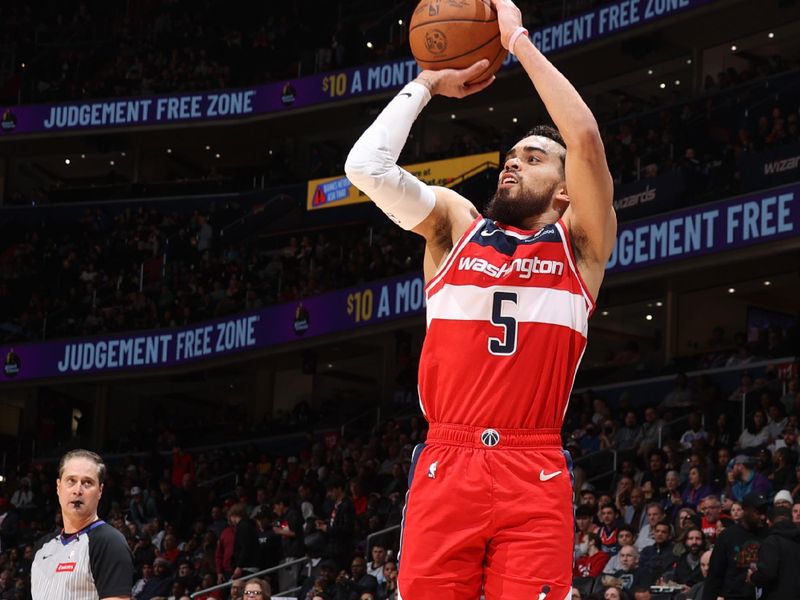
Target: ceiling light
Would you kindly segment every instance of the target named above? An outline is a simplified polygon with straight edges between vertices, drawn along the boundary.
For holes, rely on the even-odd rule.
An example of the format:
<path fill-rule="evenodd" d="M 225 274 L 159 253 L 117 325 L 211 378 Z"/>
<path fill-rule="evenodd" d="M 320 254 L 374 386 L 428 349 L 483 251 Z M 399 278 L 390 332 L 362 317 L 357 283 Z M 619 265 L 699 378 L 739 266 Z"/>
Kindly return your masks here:
<path fill-rule="evenodd" d="M 686 64 L 688 65 L 692 64 L 692 59 L 690 58 L 686 60 Z"/>
<path fill-rule="evenodd" d="M 86 155 L 85 154 L 81 154 L 80 157 L 81 159 L 85 159 L 86 157 Z"/>
<path fill-rule="evenodd" d="M 681 81 L 676 79 L 674 82 L 674 85 L 679 86 L 681 83 Z"/>
<path fill-rule="evenodd" d="M 604 316 L 608 316 L 609 314 L 609 312 L 605 310 L 601 312 L 601 315 Z"/>
<path fill-rule="evenodd" d="M 648 69 L 647 74 L 649 75 L 653 75 L 654 72 L 653 69 Z"/>
<path fill-rule="evenodd" d="M 126 157 L 126 153 L 125 151 L 121 151 L 120 155 L 123 157 Z"/>
<path fill-rule="evenodd" d="M 206 151 L 209 151 L 211 149 L 210 145 L 206 145 L 205 148 Z"/>
<path fill-rule="evenodd" d="M 661 82 L 659 86 L 661 89 L 665 89 L 666 87 L 666 83 Z"/>
<path fill-rule="evenodd" d="M 172 149 L 171 148 L 167 148 L 166 151 L 167 154 L 171 154 L 172 153 Z"/>
<path fill-rule="evenodd" d="M 398 25 L 402 26 L 404 23 L 405 22 L 401 19 L 398 20 Z"/>
<path fill-rule="evenodd" d="M 659 301 L 657 301 L 656 304 L 657 307 L 661 307 L 663 306 L 663 302 Z"/>
<path fill-rule="evenodd" d="M 493 112 L 494 111 L 494 107 L 493 106 L 489 106 L 488 108 L 489 112 Z"/>
<path fill-rule="evenodd" d="M 738 49 L 736 45 L 732 45 L 731 47 L 731 51 L 734 52 L 738 50 L 736 49 Z"/>
<path fill-rule="evenodd" d="M 274 150 L 270 149 L 269 148 L 268 153 L 270 156 L 273 155 L 273 151 Z"/>
<path fill-rule="evenodd" d="M 769 32 L 768 34 L 768 38 L 771 39 L 773 39 L 775 36 L 774 32 Z"/>
<path fill-rule="evenodd" d="M 110 160 L 109 163 L 110 166 L 114 166 L 115 165 L 115 161 L 114 160 Z"/>
<path fill-rule="evenodd" d="M 372 49 L 373 47 L 373 45 L 371 41 L 368 41 L 366 44 L 367 48 Z"/>
<path fill-rule="evenodd" d="M 518 122 L 518 118 L 517 117 L 513 117 L 512 120 L 513 123 L 517 123 Z"/>
<path fill-rule="evenodd" d="M 220 157 L 220 153 L 216 153 L 215 156 L 215 158 L 219 159 Z"/>
<path fill-rule="evenodd" d="M 769 286 L 771 285 L 771 281 L 769 280 L 765 280 L 762 285 Z"/>
<path fill-rule="evenodd" d="M 65 162 L 66 165 L 69 165 L 71 162 L 69 158 L 66 158 L 64 162 Z"/>
<path fill-rule="evenodd" d="M 450 117 L 452 119 L 456 119 L 456 115 L 455 114 L 451 114 Z"/>
<path fill-rule="evenodd" d="M 735 293 L 735 288 L 731 287 L 732 288 L 728 288 L 728 293 L 731 294 Z"/>
<path fill-rule="evenodd" d="M 645 319 L 649 321 L 653 320 L 653 315 L 651 314 L 647 314 L 645 317 Z"/>

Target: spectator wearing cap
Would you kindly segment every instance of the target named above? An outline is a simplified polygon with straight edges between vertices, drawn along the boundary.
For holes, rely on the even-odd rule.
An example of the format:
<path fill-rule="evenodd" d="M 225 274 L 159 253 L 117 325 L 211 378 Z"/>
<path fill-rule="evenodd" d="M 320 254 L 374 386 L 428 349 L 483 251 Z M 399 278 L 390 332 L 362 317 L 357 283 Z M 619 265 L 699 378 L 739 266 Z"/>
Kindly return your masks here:
<path fill-rule="evenodd" d="M 790 491 L 783 489 L 777 492 L 773 500 L 774 507 L 777 509 L 780 508 L 785 508 L 791 510 L 793 503 L 793 498 Z"/>
<path fill-rule="evenodd" d="M 166 597 L 171 594 L 172 586 L 174 579 L 171 572 L 169 561 L 160 557 L 155 559 L 153 566 L 153 575 L 146 581 L 139 592 L 135 597 L 136 600 L 151 600 L 157 597 Z"/>
<path fill-rule="evenodd" d="M 743 516 L 741 522 L 732 524 L 719 534 L 712 552 L 708 575 L 704 589 L 703 600 L 716 600 L 719 596 L 729 600 L 753 600 L 755 596 L 754 586 L 747 579 L 749 564 L 757 562 L 759 549 L 764 537 L 764 524 L 766 520 L 766 513 L 770 503 L 765 495 L 751 492 L 742 499 Z"/>
<path fill-rule="evenodd" d="M 754 458 L 743 454 L 739 454 L 735 458 L 731 469 L 728 474 L 726 489 L 726 494 L 732 501 L 742 501 L 747 494 L 754 493 L 769 496 L 771 491 L 771 486 L 767 477 L 754 470 Z"/>
<path fill-rule="evenodd" d="M 800 589 L 798 585 L 798 567 L 800 563 L 800 527 L 793 523 L 791 509 L 777 505 L 770 520 L 771 527 L 767 536 L 759 548 L 758 557 L 755 569 L 751 569 L 750 576 L 751 582 L 763 591 L 760 600 L 781 600 L 796 597 Z"/>
<path fill-rule="evenodd" d="M 580 492 L 581 504 L 589 505 L 595 507 L 597 503 L 597 498 L 595 486 L 589 482 L 585 482 L 585 483 L 581 485 Z"/>
<path fill-rule="evenodd" d="M 337 576 L 338 568 L 337 563 L 331 559 L 325 559 L 319 562 L 316 573 L 312 568 L 312 576 L 306 579 L 297 596 L 301 600 L 310 600 L 313 596 L 314 592 L 333 588 Z"/>
<path fill-rule="evenodd" d="M 157 509 L 154 500 L 150 496 L 145 501 L 142 489 L 138 486 L 133 486 L 129 491 L 130 498 L 128 510 L 128 520 L 136 526 L 137 532 L 141 533 L 149 522 L 157 516 Z"/>
<path fill-rule="evenodd" d="M 798 464 L 798 459 L 800 456 L 800 442 L 798 442 L 797 430 L 794 425 L 789 424 L 784 427 L 781 438 L 776 439 L 769 449 L 774 453 L 781 448 L 786 448 L 790 453 L 790 459 L 789 464 L 793 467 Z"/>

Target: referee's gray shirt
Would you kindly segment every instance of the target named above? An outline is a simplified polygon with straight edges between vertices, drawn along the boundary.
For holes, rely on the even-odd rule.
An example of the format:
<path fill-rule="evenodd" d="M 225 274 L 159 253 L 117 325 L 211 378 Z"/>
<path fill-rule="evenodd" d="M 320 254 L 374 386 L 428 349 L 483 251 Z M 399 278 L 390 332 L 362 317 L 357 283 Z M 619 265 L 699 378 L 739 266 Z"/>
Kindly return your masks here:
<path fill-rule="evenodd" d="M 92 600 L 120 596 L 131 596 L 133 581 L 133 556 L 123 535 L 101 519 L 76 533 L 50 534 L 39 540 L 31 569 L 31 590 L 33 600 Z"/>

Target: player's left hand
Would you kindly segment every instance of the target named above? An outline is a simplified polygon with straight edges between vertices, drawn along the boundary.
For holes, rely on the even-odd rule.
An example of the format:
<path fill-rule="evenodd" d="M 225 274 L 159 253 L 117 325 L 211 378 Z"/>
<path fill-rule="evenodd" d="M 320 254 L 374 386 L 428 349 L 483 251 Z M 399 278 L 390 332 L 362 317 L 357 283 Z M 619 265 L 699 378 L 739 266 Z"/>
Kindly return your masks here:
<path fill-rule="evenodd" d="M 493 6 L 497 12 L 500 32 L 500 41 L 504 48 L 508 49 L 509 40 L 511 36 L 517 28 L 522 26 L 522 13 L 512 0 L 491 0 Z"/>
<path fill-rule="evenodd" d="M 425 70 L 420 73 L 416 81 L 426 86 L 430 91 L 431 95 L 442 95 L 447 97 L 462 98 L 476 93 L 486 88 L 495 80 L 494 75 L 479 82 L 472 81 L 489 67 L 488 59 L 482 59 L 469 67 L 462 69 Z"/>

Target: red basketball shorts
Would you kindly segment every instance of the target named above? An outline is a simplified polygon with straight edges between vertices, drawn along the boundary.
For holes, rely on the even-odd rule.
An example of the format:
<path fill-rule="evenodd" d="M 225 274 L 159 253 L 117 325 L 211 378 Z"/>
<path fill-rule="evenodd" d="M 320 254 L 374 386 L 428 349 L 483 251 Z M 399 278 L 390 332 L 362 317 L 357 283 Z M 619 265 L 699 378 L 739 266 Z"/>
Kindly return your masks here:
<path fill-rule="evenodd" d="M 456 425 L 432 424 L 425 443 L 416 447 L 413 457 L 399 553 L 399 595 L 402 600 L 479 600 L 482 591 L 487 600 L 565 600 L 571 593 L 574 517 L 573 513 L 570 457 L 562 449 L 558 430 L 495 430 Z"/>

